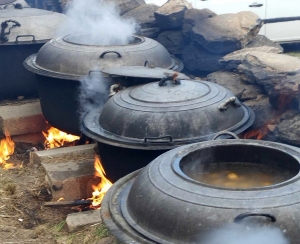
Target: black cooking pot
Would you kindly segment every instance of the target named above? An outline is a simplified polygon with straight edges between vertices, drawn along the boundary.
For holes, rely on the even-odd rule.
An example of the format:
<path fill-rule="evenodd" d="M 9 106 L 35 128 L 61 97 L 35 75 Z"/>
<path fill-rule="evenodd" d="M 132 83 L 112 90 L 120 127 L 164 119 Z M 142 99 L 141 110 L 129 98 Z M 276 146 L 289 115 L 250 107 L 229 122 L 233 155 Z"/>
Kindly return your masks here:
<path fill-rule="evenodd" d="M 115 181 L 129 173 L 146 165 L 160 154 L 166 151 L 178 146 L 211 139 L 217 133 L 224 130 L 239 133 L 247 129 L 254 122 L 254 115 L 251 109 L 242 104 L 231 92 L 223 87 L 213 83 L 204 81 L 181 80 L 180 84 L 168 82 L 162 86 L 155 82 L 128 88 L 116 94 L 101 109 L 93 109 L 84 117 L 81 130 L 87 136 L 96 140 L 103 165 L 110 180 Z"/>
<path fill-rule="evenodd" d="M 123 243 L 213 243 L 206 240 L 214 230 L 218 230 L 230 225 L 231 230 L 248 232 L 252 229 L 276 228 L 293 244 L 299 243 L 300 195 L 299 191 L 300 185 L 300 156 L 299 149 L 290 146 L 272 142 L 251 140 L 229 140 L 225 139 L 198 143 L 179 147 L 165 153 L 154 160 L 145 168 L 130 174 L 119 180 L 108 190 L 101 204 L 101 212 L 102 220 L 111 232 Z M 274 243 L 275 236 L 270 235 L 265 243 Z M 225 243 L 227 236 L 221 236 L 225 242 L 212 242 L 215 243 Z M 242 184 L 237 184 L 238 180 Z"/>
<path fill-rule="evenodd" d="M 0 87 L 0 99 L 16 98 L 19 96 L 32 97 L 37 96 L 36 80 L 34 74 L 26 70 L 23 65 L 23 61 L 30 55 L 37 52 L 41 47 L 41 46 L 54 37 L 57 27 L 64 21 L 66 17 L 65 15 L 43 10 L 23 7 L 19 8 L 16 2 L 11 1 L 13 5 L 4 6 L 0 13 L 1 32 L 0 39 Z"/>
<path fill-rule="evenodd" d="M 123 66 L 146 66 L 150 68 L 157 67 L 169 70 L 180 70 L 183 68 L 180 62 L 169 54 L 167 50 L 160 44 L 154 40 L 145 37 L 133 36 L 130 43 L 126 45 L 114 45 L 106 46 L 95 43 L 88 43 L 89 38 L 89 34 L 75 34 L 52 40 L 43 46 L 38 53 L 27 58 L 24 64 L 26 68 L 37 75 L 38 89 L 43 115 L 50 124 L 59 129 L 72 134 L 80 135 L 79 124 L 79 116 L 78 112 L 79 108 L 78 100 L 79 94 L 80 80 L 85 79 L 90 83 L 89 79 L 99 79 L 99 82 L 104 84 L 104 89 L 109 90 L 109 86 L 115 83 L 120 83 L 124 86 L 129 86 L 146 82 L 153 81 L 153 78 L 141 79 L 133 81 L 129 79 L 124 79 L 112 80 L 107 73 L 102 73 L 101 70 Z M 131 75 L 126 75 L 121 77 L 127 78 Z"/>

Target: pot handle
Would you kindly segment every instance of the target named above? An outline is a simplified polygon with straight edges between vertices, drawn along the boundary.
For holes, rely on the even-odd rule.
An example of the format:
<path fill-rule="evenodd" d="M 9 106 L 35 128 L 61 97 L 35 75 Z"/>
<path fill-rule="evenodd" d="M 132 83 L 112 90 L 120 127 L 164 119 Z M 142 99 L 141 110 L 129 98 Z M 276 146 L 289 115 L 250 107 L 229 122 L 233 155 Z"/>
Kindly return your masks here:
<path fill-rule="evenodd" d="M 101 77 L 102 76 L 102 72 L 98 70 L 91 70 L 88 72 L 88 76 L 91 78 L 93 73 L 98 73 L 101 74 L 97 77 Z"/>
<path fill-rule="evenodd" d="M 116 51 L 105 51 L 98 57 L 100 58 L 104 58 L 105 55 L 109 53 L 113 53 L 117 54 L 118 58 L 121 58 L 122 57 L 120 53 Z"/>
<path fill-rule="evenodd" d="M 155 137 L 145 137 L 144 140 L 144 146 L 147 146 L 149 142 L 150 143 L 152 143 L 148 141 L 150 140 L 156 140 L 168 138 L 170 140 L 168 141 L 163 141 L 163 143 L 167 143 L 171 145 L 174 145 L 174 143 L 173 139 L 171 135 L 165 135 L 167 136 Z M 162 143 L 162 141 L 158 142 L 161 143 Z"/>
<path fill-rule="evenodd" d="M 224 111 L 227 110 L 227 109 L 229 106 L 231 104 L 235 106 L 240 107 L 241 105 L 241 104 L 235 96 L 231 96 L 233 97 L 230 97 L 227 99 L 222 103 L 218 106 L 218 107 L 220 111 Z"/>
<path fill-rule="evenodd" d="M 35 43 L 36 41 L 35 36 L 33 35 L 18 35 L 16 38 L 15 43 L 17 44 L 20 42 L 17 40 L 21 37 L 32 37 L 32 42 Z"/>
<path fill-rule="evenodd" d="M 218 133 L 211 139 L 213 140 L 217 139 L 219 136 L 224 135 L 229 135 L 233 137 L 235 139 L 239 139 L 239 138 L 235 133 L 228 131 L 222 131 Z"/>
<path fill-rule="evenodd" d="M 268 217 L 272 222 L 276 222 L 276 217 L 274 215 L 267 213 L 255 213 L 247 212 L 249 213 L 244 213 L 240 214 L 234 218 L 234 222 L 238 223 L 242 221 L 245 218 L 251 216 L 261 216 Z"/>

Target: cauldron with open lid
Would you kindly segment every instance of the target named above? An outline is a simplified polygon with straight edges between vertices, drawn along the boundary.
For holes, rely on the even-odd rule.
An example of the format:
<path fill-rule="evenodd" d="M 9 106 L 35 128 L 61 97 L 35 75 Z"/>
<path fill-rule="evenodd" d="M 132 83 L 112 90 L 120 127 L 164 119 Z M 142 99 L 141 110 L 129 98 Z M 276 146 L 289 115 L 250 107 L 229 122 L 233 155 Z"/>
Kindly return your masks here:
<path fill-rule="evenodd" d="M 111 232 L 123 243 L 161 243 L 165 244 L 178 243 L 211 243 L 207 239 L 211 232 L 223 228 L 228 225 L 237 230 L 250 230 L 258 226 L 262 229 L 267 228 L 275 228 L 293 244 L 299 243 L 300 235 L 299 231 L 300 205 L 300 153 L 298 148 L 273 142 L 253 140 L 223 139 L 202 142 L 178 147 L 163 154 L 154 160 L 146 167 L 122 178 L 113 185 L 106 194 L 102 202 L 101 212 L 102 220 Z M 268 243 L 272 243 L 272 235 L 268 238 Z M 217 182 L 220 177 L 223 182 Z M 259 173 L 254 177 L 253 172 Z"/>
<path fill-rule="evenodd" d="M 37 52 L 44 44 L 54 37 L 59 25 L 67 19 L 66 15 L 49 11 L 38 9 L 17 5 L 18 1 L 3 1 L 12 3 L 4 6 L 0 11 L 0 54 L 1 52 L 0 59 L 0 99 L 15 99 L 19 96 L 32 97 L 37 97 L 37 89 L 35 75 L 24 68 L 23 63 L 26 58 L 30 55 Z"/>
<path fill-rule="evenodd" d="M 37 78 L 38 91 L 43 115 L 50 124 L 59 129 L 72 134 L 80 135 L 79 124 L 79 116 L 78 112 L 79 108 L 80 81 L 85 78 L 93 80 L 97 79 L 107 88 L 116 82 L 110 79 L 109 75 L 103 73 L 102 70 L 114 67 L 127 66 L 147 66 L 156 67 L 168 70 L 173 70 L 180 71 L 183 67 L 179 60 L 170 55 L 166 48 L 156 41 L 149 38 L 133 35 L 129 43 L 124 45 L 101 45 L 97 42 L 90 42 L 91 33 L 79 33 L 53 39 L 42 47 L 38 53 L 27 58 L 24 63 L 25 67 L 30 71 L 36 74 Z M 129 81 L 125 86 L 132 85 Z M 141 78 L 139 82 L 145 82 Z M 123 80 L 117 82 L 123 83 Z"/>
<path fill-rule="evenodd" d="M 83 119 L 81 131 L 87 136 L 94 139 L 98 142 L 98 148 L 102 163 L 110 180 L 114 181 L 133 171 L 145 166 L 152 160 L 164 152 L 178 146 L 211 139 L 217 133 L 224 130 L 240 133 L 253 124 L 254 114 L 251 109 L 244 105 L 228 90 L 221 86 L 207 81 L 181 80 L 179 85 L 169 81 L 161 86 L 156 82 L 130 87 L 116 94 L 101 108 L 92 109 Z"/>

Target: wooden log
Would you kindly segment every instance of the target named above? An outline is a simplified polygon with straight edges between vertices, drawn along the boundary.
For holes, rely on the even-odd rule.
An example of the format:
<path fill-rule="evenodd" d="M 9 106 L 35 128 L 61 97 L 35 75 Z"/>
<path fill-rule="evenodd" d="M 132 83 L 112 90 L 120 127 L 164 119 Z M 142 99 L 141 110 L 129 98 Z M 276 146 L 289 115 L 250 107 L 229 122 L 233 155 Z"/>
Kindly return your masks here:
<path fill-rule="evenodd" d="M 64 207 L 69 206 L 86 205 L 90 205 L 92 202 L 92 200 L 77 199 L 79 200 L 70 201 L 66 201 L 50 202 L 46 202 L 45 201 L 44 206 L 49 207 Z"/>

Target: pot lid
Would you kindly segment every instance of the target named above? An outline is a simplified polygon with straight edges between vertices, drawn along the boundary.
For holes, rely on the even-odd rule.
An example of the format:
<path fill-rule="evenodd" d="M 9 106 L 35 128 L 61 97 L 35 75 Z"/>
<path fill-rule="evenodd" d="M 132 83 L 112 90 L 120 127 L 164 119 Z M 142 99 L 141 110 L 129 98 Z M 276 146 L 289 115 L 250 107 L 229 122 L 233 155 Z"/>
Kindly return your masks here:
<path fill-rule="evenodd" d="M 156 67 L 146 66 L 123 66 L 121 67 L 115 67 L 104 69 L 101 71 L 112 76 L 137 77 L 135 78 L 153 78 L 160 79 L 167 75 L 170 75 L 175 72 L 173 71 Z M 189 77 L 181 73 L 178 73 L 178 78 L 181 79 L 189 79 Z"/>
<path fill-rule="evenodd" d="M 17 0 L 0 0 L 0 5 L 4 5 L 12 3 L 16 1 Z"/>
<path fill-rule="evenodd" d="M 97 141 L 121 147 L 133 148 L 147 150 L 169 149 L 179 145 L 208 140 L 212 138 L 215 134 L 221 131 L 226 130 L 237 133 L 241 132 L 248 128 L 253 122 L 255 116 L 251 109 L 240 103 L 236 97 L 228 90 L 223 87 L 213 83 L 205 81 L 181 80 L 180 84 L 176 85 L 172 82 L 168 82 L 163 86 L 159 86 L 159 82 L 154 82 L 143 85 L 128 88 L 118 93 L 108 100 L 102 109 L 92 109 L 85 117 L 82 124 L 82 132 Z"/>
<path fill-rule="evenodd" d="M 19 9 L 11 8 L 1 9 L 0 23 L 7 22 L 7 27 L 5 30 L 6 33 L 10 27 L 15 26 L 11 29 L 9 34 L 5 35 L 5 40 L 0 41 L 0 45 L 12 45 L 25 44 L 44 43 L 55 37 L 57 29 L 59 25 L 66 20 L 67 16 L 63 14 L 58 13 L 34 8 L 25 8 Z"/>
<path fill-rule="evenodd" d="M 151 162 L 147 167 L 123 177 L 112 186 L 106 194 L 101 204 L 101 216 L 104 223 L 112 233 L 123 243 L 161 243 L 165 244 L 178 243 L 208 243 L 203 240 L 209 231 L 229 223 L 233 224 L 239 216 L 247 217 L 246 213 L 254 213 L 258 216 L 270 217 L 273 222 L 281 216 L 285 216 L 294 211 L 298 211 L 300 194 L 298 190 L 299 184 L 300 152 L 289 146 L 272 142 L 252 140 L 241 140 L 223 140 L 209 141 L 178 147 L 163 154 Z M 204 173 L 210 165 L 217 162 L 242 162 L 246 164 L 250 162 L 258 166 L 280 167 L 282 173 L 290 170 L 294 171 L 290 179 L 282 183 L 254 189 L 243 190 L 220 188 L 215 188 L 195 180 L 186 174 L 187 169 L 195 173 Z M 286 229 L 294 228 L 293 224 L 289 224 L 290 219 L 285 220 L 281 218 L 279 222 L 271 225 Z M 257 157 L 258 153 L 263 153 L 263 157 Z M 267 218 L 262 224 L 267 224 Z"/>
<path fill-rule="evenodd" d="M 24 63 L 25 67 L 34 73 L 46 76 L 64 79 L 79 80 L 81 77 L 86 76 L 93 70 L 101 71 L 108 68 L 126 66 L 143 66 L 147 62 L 156 67 L 167 69 L 180 71 L 183 67 L 179 61 L 170 55 L 166 48 L 155 40 L 145 37 L 133 35 L 130 43 L 123 45 L 97 45 L 97 43 L 87 43 L 90 38 L 90 33 L 79 33 L 53 39 L 47 43 L 39 50 L 38 54 L 28 57 Z"/>

